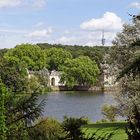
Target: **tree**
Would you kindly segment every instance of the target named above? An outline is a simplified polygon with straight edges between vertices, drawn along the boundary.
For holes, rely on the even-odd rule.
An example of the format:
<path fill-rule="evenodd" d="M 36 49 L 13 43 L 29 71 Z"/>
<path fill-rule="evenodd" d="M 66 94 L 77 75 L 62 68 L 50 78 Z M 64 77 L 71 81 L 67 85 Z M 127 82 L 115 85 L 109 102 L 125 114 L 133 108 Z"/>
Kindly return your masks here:
<path fill-rule="evenodd" d="M 70 52 L 65 50 L 61 48 L 50 48 L 45 50 L 46 64 L 48 64 L 48 69 L 51 70 L 60 70 L 60 66 L 64 65 L 64 63 L 67 59 L 71 59 L 72 57 L 71 53 Z"/>
<path fill-rule="evenodd" d="M 73 59 L 67 59 L 67 61 L 65 61 L 64 66 L 61 67 L 62 74 L 61 81 L 66 83 L 67 86 L 72 87 L 75 85 L 91 86 L 92 85 L 96 82 L 99 72 L 98 66 L 97 66 L 96 62 L 91 60 L 90 58 L 85 56 L 83 56 Z"/>
<path fill-rule="evenodd" d="M 140 137 L 140 105 L 139 107 L 140 101 L 140 75 L 139 70 L 140 70 L 139 66 L 140 62 L 140 19 L 135 17 L 133 20 L 132 24 L 128 25 L 125 25 L 122 32 L 118 34 L 116 39 L 115 40 L 116 45 L 117 45 L 114 52 L 120 50 L 122 50 L 123 54 L 125 51 L 125 56 L 123 56 L 120 52 L 119 55 L 115 55 L 116 60 L 120 60 L 121 58 L 120 65 L 118 62 L 120 61 L 116 61 L 118 64 L 119 68 L 123 69 L 120 73 L 118 77 L 118 79 L 121 79 L 121 90 L 120 94 L 118 94 L 119 109 L 123 116 L 126 116 L 128 121 L 128 127 L 126 128 L 126 132 L 128 135 L 128 139 L 131 140 L 138 140 Z"/>
<path fill-rule="evenodd" d="M 38 93 L 35 92 L 33 93 L 29 96 L 20 96 L 19 94 L 12 92 L 7 89 L 3 83 L 0 83 L 0 124 L 0 139 L 5 140 L 28 140 L 29 138 L 29 127 L 31 126 L 32 122 L 40 116 L 43 109 L 44 104 L 44 100 L 39 103 L 37 103 L 37 97 Z"/>
<path fill-rule="evenodd" d="M 20 67 L 21 69 L 21 67 L 25 67 L 31 70 L 37 70 L 42 69 L 45 65 L 45 57 L 43 52 L 40 47 L 36 45 L 26 44 L 20 44 L 22 45 L 18 45 L 14 48 L 7 51 L 7 53 L 5 53 L 4 57 L 10 62 Z"/>
<path fill-rule="evenodd" d="M 20 67 L 16 65 L 12 64 L 14 63 L 9 62 L 5 59 L 4 58 L 0 58 L 0 76 L 2 81 L 6 86 L 9 89 L 15 92 L 26 92 L 28 87 L 28 81 L 26 69 L 24 67 Z"/>

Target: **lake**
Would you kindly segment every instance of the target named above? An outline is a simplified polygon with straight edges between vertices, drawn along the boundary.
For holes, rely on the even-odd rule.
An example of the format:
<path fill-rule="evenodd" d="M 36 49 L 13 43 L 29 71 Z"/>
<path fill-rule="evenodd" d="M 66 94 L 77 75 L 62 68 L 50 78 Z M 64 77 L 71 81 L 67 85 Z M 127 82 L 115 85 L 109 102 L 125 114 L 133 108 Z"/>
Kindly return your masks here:
<path fill-rule="evenodd" d="M 63 118 L 65 115 L 75 117 L 79 117 L 83 116 L 87 117 L 92 121 L 96 121 L 102 119 L 101 109 L 104 104 L 115 104 L 115 101 L 112 94 L 110 93 L 92 92 L 82 91 L 78 92 L 71 91 L 67 92 L 52 92 L 48 94 L 42 95 L 39 96 L 39 100 L 46 99 L 46 105 L 44 108 L 43 116 L 52 117 L 57 119 L 61 121 L 63 120 Z"/>

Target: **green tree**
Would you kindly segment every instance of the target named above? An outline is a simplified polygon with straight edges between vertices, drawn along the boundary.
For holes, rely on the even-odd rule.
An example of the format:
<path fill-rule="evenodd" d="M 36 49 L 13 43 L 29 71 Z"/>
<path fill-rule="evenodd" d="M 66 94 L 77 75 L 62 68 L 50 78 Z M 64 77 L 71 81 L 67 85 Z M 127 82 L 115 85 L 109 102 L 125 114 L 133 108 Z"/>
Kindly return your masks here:
<path fill-rule="evenodd" d="M 10 62 L 20 67 L 21 69 L 21 67 L 25 67 L 31 70 L 37 70 L 42 69 L 45 65 L 45 57 L 44 53 L 39 46 L 35 45 L 27 44 L 20 44 L 22 45 L 18 45 L 14 48 L 7 51 L 7 53 L 5 53 L 4 57 Z"/>
<path fill-rule="evenodd" d="M 0 124 L 0 138 L 3 140 L 28 140 L 29 138 L 29 128 L 33 121 L 34 121 L 40 116 L 43 109 L 44 104 L 44 100 L 39 103 L 37 103 L 37 97 L 38 93 L 36 92 L 33 93 L 29 96 L 22 96 L 16 93 L 10 91 L 6 88 L 4 84 L 0 83 Z"/>
<path fill-rule="evenodd" d="M 72 57 L 71 53 L 61 48 L 50 48 L 45 50 L 46 64 L 48 64 L 48 69 L 51 70 L 60 70 L 60 66 L 64 65 L 64 63 L 67 59 L 71 59 Z"/>
<path fill-rule="evenodd" d="M 3 58 L 1 58 L 0 61 L 0 76 L 2 81 L 6 86 L 9 89 L 15 92 L 24 92 L 22 91 L 26 92 L 27 91 L 28 83 L 27 73 L 25 68 L 23 67 L 20 68 L 19 66 L 12 64 L 14 63 L 9 62 Z"/>
<path fill-rule="evenodd" d="M 91 86 L 92 85 L 96 82 L 99 72 L 98 66 L 97 66 L 96 62 L 91 60 L 90 58 L 85 56 L 83 56 L 73 59 L 67 59 L 67 61 L 65 61 L 64 66 L 61 67 L 62 74 L 61 77 L 62 75 L 61 81 L 66 83 L 67 86 L 72 87 L 75 85 Z"/>

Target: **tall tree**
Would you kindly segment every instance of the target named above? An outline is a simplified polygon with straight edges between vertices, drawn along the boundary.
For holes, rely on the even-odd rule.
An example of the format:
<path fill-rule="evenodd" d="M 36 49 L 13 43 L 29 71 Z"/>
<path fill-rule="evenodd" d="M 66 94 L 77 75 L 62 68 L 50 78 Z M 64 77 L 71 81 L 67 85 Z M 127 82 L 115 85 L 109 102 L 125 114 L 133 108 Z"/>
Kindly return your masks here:
<path fill-rule="evenodd" d="M 124 69 L 119 73 L 118 79 L 122 78 L 121 79 L 121 91 L 119 95 L 118 93 L 118 98 L 120 111 L 122 115 L 127 117 L 128 122 L 128 126 L 126 129 L 126 131 L 128 135 L 128 139 L 131 140 L 138 140 L 140 137 L 140 105 L 139 107 L 140 101 L 140 72 L 139 74 L 140 66 L 139 68 L 140 60 L 140 19 L 135 16 L 134 17 L 132 23 L 128 25 L 124 25 L 123 31 L 122 32 L 118 34 L 114 42 L 115 42 L 116 46 L 115 47 L 114 52 L 116 52 L 115 57 L 115 63 L 117 63 L 118 68 Z"/>
<path fill-rule="evenodd" d="M 95 61 L 92 61 L 89 57 L 83 56 L 73 59 L 67 59 L 67 61 L 65 61 L 64 66 L 61 67 L 62 75 L 61 81 L 64 82 L 66 82 L 66 85 L 72 87 L 75 85 L 91 86 L 92 85 L 96 82 L 99 72 L 99 69 Z"/>

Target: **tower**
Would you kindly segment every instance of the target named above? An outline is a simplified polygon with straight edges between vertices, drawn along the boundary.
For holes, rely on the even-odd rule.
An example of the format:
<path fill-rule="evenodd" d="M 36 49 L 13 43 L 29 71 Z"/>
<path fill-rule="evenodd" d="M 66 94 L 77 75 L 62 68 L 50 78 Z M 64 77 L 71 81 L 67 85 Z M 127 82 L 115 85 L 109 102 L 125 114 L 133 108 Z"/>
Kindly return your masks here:
<path fill-rule="evenodd" d="M 105 44 L 104 31 L 103 29 L 102 31 L 102 38 L 101 41 L 103 47 Z"/>

